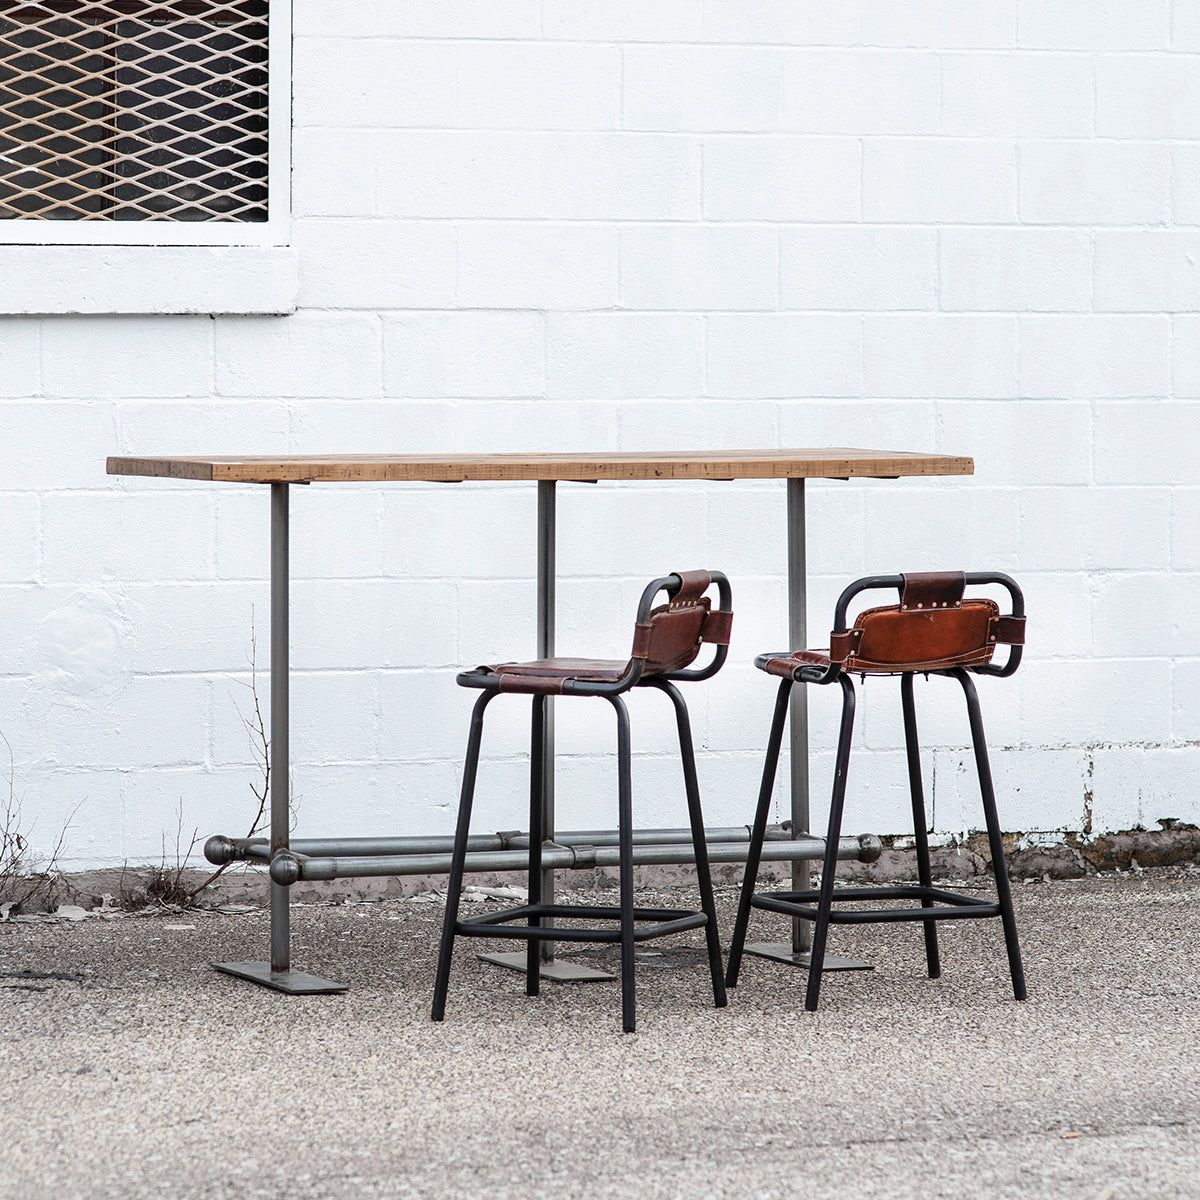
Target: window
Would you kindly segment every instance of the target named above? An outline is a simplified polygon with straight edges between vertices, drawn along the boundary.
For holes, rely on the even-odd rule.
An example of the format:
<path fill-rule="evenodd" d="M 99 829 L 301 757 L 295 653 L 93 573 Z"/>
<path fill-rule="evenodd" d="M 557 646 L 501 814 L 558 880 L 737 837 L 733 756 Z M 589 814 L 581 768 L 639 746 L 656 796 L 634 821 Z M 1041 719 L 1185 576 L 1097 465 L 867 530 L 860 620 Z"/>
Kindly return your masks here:
<path fill-rule="evenodd" d="M 287 212 L 287 99 L 271 121 L 272 101 L 287 86 L 286 53 L 268 75 L 268 35 L 280 32 L 266 0 L 0 0 L 0 214 L 4 227 L 1 240 L 194 244 L 261 243 L 283 239 L 263 235 Z"/>

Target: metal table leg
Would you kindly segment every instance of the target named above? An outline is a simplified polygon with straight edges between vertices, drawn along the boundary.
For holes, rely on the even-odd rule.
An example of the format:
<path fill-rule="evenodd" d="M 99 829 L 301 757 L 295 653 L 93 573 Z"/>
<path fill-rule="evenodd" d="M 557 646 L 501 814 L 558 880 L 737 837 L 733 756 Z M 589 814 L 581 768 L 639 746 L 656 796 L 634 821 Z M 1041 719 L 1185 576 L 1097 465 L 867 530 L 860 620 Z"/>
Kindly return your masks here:
<path fill-rule="evenodd" d="M 789 647 L 797 649 L 807 647 L 807 580 L 805 482 L 803 478 L 788 478 L 787 483 L 787 537 L 788 561 Z M 792 837 L 808 834 L 810 821 L 809 741 L 807 687 L 800 686 L 792 688 L 790 702 L 790 816 Z M 744 952 L 808 968 L 811 943 L 810 922 L 794 917 L 791 943 L 761 943 L 746 946 Z M 826 953 L 823 964 L 823 971 L 871 969 L 870 964 Z M 792 891 L 807 890 L 811 884 L 809 860 L 793 860 L 792 871 Z"/>
<path fill-rule="evenodd" d="M 554 480 L 538 480 L 537 500 L 537 658 L 553 657 L 555 651 L 556 519 L 556 484 Z M 544 750 L 540 767 L 543 773 L 545 804 L 545 837 L 552 842 L 554 838 L 554 698 L 547 698 L 544 708 L 544 724 L 540 742 Z M 614 975 L 566 960 L 555 959 L 553 942 L 541 942 L 541 978 L 558 982 L 582 982 L 614 979 Z M 480 960 L 525 973 L 527 964 L 526 951 L 509 953 L 480 954 Z M 542 903 L 553 904 L 555 885 L 553 867 L 542 871 Z M 552 924 L 552 918 L 543 918 L 545 924 Z M 538 769 L 538 764 L 531 764 L 531 769 Z"/>
<path fill-rule="evenodd" d="M 271 488 L 271 732 L 270 743 L 271 765 L 271 856 L 288 851 L 290 815 L 289 806 L 289 492 L 287 483 L 272 483 Z M 212 963 L 218 970 L 281 991 L 294 994 L 345 992 L 346 986 L 291 969 L 289 889 L 272 881 L 270 887 L 270 962 Z"/>

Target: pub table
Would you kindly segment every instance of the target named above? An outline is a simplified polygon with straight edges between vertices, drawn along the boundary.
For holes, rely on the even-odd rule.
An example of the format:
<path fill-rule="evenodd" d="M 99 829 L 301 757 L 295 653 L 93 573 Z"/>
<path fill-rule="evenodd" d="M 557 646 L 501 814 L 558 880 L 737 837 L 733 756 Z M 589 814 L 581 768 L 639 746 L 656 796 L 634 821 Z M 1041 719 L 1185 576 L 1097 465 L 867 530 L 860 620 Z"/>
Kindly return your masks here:
<path fill-rule="evenodd" d="M 266 864 L 270 872 L 270 961 L 212 964 L 220 970 L 289 993 L 338 992 L 345 986 L 291 968 L 289 886 L 301 879 L 435 872 L 448 860 L 450 838 L 289 840 L 289 487 L 294 484 L 408 482 L 523 481 L 537 484 L 537 658 L 555 654 L 555 507 L 557 482 L 786 479 L 789 648 L 807 646 L 806 599 L 805 480 L 973 474 L 972 458 L 911 452 L 837 448 L 803 449 L 588 453 L 109 457 L 106 470 L 111 474 L 271 486 L 270 839 L 209 838 L 205 853 L 214 863 L 239 859 Z M 823 840 L 809 836 L 808 722 L 806 688 L 795 688 L 791 700 L 790 828 L 776 830 L 762 857 L 792 861 L 793 889 L 808 887 L 808 862 L 823 853 Z M 545 895 L 552 897 L 554 868 L 605 863 L 606 831 L 555 835 L 553 823 L 553 707 L 547 703 L 544 764 L 549 810 Z M 475 870 L 519 869 L 528 854 L 519 837 L 472 838 Z M 677 830 L 642 831 L 639 862 L 689 862 Z M 807 967 L 807 925 L 796 920 L 791 942 L 746 946 L 746 951 Z M 611 977 L 606 973 L 554 958 L 548 942 L 543 977 L 562 980 Z M 745 852 L 727 844 L 746 839 L 746 830 L 705 831 L 713 861 L 737 861 Z M 879 839 L 844 839 L 838 854 L 868 860 L 879 855 Z M 523 971 L 526 953 L 485 955 L 486 960 Z M 858 969 L 867 965 L 827 956 L 825 969 Z"/>

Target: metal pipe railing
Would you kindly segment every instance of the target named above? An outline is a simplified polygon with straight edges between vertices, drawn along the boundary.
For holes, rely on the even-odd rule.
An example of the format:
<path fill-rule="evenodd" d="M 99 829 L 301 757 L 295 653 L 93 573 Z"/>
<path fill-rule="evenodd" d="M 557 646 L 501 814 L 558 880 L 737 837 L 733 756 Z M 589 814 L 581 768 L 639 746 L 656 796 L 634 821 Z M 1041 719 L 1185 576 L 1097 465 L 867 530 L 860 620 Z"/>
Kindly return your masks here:
<path fill-rule="evenodd" d="M 450 872 L 450 853 L 426 854 L 312 857 L 290 850 L 275 855 L 270 864 L 271 879 L 284 887 L 298 882 L 374 876 L 438 874 Z M 554 870 L 619 866 L 619 848 L 614 845 L 586 845 L 568 846 L 555 842 L 543 845 L 541 862 Z M 467 872 L 496 872 L 529 870 L 529 851 L 516 849 L 468 853 L 465 866 Z M 765 842 L 761 855 L 764 861 L 793 861 L 797 859 L 820 859 L 824 853 L 824 839 L 809 837 Z M 633 846 L 633 865 L 666 865 L 695 863 L 694 847 L 689 843 Z M 838 859 L 871 861 L 878 856 L 880 845 L 876 837 L 839 839 Z M 710 863 L 744 863 L 749 843 L 715 843 L 708 846 Z"/>
<path fill-rule="evenodd" d="M 294 852 L 311 857 L 359 857 L 450 853 L 453 847 L 453 837 L 437 836 L 378 838 L 291 839 L 289 845 Z M 218 865 L 235 861 L 269 862 L 271 856 L 268 838 L 230 838 L 218 835 L 206 842 L 205 854 L 209 861 Z M 468 840 L 468 852 L 478 852 L 529 849 L 529 834 L 518 830 L 471 836 Z M 617 832 L 612 830 L 583 830 L 559 833 L 553 839 L 556 844 L 567 846 L 589 845 L 604 846 L 617 844 Z M 691 830 L 686 828 L 634 830 L 634 845 L 670 845 L 691 840 Z M 710 844 L 748 842 L 750 826 L 706 828 L 706 841 Z M 768 826 L 765 837 L 769 841 L 791 840 L 790 826 L 786 824 Z"/>
<path fill-rule="evenodd" d="M 207 859 L 217 865 L 238 860 L 269 864 L 271 879 L 276 885 L 289 886 L 297 882 L 376 876 L 442 874 L 450 872 L 452 837 L 329 839 L 294 839 L 286 849 L 272 855 L 266 838 L 228 838 L 217 834 L 204 845 Z M 569 831 L 542 845 L 542 863 L 546 869 L 582 869 L 619 866 L 616 831 Z M 465 869 L 469 872 L 496 872 L 529 870 L 529 836 L 519 830 L 470 837 Z M 682 865 L 696 862 L 689 829 L 652 829 L 633 831 L 633 861 L 635 865 Z M 793 838 L 787 826 L 768 827 L 761 857 L 765 861 L 807 861 L 824 857 L 825 839 L 808 836 Z M 745 862 L 749 839 L 748 826 L 706 829 L 707 854 L 712 863 Z M 840 838 L 837 859 L 875 862 L 883 849 L 877 836 Z"/>

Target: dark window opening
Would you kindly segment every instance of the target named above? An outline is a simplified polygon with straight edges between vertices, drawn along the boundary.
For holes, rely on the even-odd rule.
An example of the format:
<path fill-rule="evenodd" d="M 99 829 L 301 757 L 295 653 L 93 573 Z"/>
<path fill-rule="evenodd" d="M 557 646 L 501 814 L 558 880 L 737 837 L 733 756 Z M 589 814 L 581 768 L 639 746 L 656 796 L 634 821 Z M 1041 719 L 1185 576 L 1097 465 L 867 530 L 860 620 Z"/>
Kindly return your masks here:
<path fill-rule="evenodd" d="M 267 217 L 268 129 L 267 0 L 42 0 L 38 4 L 0 0 L 0 216 L 60 220 L 266 221 Z"/>

